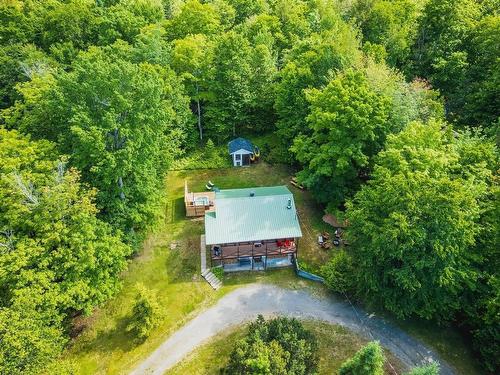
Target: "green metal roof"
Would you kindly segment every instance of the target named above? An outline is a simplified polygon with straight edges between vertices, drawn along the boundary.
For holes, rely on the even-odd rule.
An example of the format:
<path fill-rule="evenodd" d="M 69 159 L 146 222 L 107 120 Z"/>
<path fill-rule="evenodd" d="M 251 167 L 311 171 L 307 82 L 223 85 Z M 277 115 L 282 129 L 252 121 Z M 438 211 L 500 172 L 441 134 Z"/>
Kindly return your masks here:
<path fill-rule="evenodd" d="M 272 186 L 268 187 L 256 187 L 252 188 L 230 189 L 226 189 L 216 192 L 216 199 L 237 198 L 246 197 L 250 197 L 250 194 L 253 193 L 255 197 L 263 196 L 286 195 L 290 195 L 292 194 L 286 186 Z"/>
<path fill-rule="evenodd" d="M 286 186 L 275 186 L 271 187 L 261 187 L 242 189 L 234 189 L 222 190 L 216 193 L 215 211 L 205 214 L 206 245 L 222 244 L 240 242 L 251 242 L 264 240 L 301 237 L 302 233 L 300 228 L 293 196 Z M 291 209 L 287 208 L 289 198 L 291 202 Z"/>

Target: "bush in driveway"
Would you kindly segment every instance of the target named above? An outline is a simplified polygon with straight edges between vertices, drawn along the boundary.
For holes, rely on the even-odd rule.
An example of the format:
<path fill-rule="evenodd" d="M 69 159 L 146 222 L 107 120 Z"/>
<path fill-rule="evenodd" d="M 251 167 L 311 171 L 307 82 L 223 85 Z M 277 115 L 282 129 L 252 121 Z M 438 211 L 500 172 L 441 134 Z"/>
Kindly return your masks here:
<path fill-rule="evenodd" d="M 137 289 L 139 290 L 133 307 L 131 321 L 127 327 L 127 331 L 133 333 L 137 340 L 144 341 L 150 334 L 154 328 L 158 325 L 160 316 L 160 309 L 157 301 L 157 297 L 155 292 L 148 289 L 142 284 L 138 284 Z"/>
<path fill-rule="evenodd" d="M 229 363 L 222 373 L 234 375 L 245 374 L 279 374 L 288 375 L 315 374 L 317 370 L 318 356 L 317 357 L 318 345 L 316 339 L 310 332 L 306 330 L 298 320 L 280 317 L 266 321 L 263 317 L 259 316 L 256 321 L 249 325 L 247 336 L 237 343 L 231 354 Z"/>

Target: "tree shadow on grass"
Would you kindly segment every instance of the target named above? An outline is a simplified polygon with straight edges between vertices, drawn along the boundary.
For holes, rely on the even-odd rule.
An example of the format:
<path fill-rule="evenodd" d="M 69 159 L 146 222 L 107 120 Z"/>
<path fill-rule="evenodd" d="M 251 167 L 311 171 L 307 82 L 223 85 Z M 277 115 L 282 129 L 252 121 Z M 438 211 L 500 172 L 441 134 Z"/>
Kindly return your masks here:
<path fill-rule="evenodd" d="M 97 332 L 95 338 L 86 342 L 82 347 L 83 350 L 88 352 L 93 351 L 106 352 L 110 352 L 118 350 L 125 352 L 129 352 L 142 343 L 137 341 L 132 333 L 126 331 L 126 329 L 131 319 L 131 315 L 127 315 L 120 318 L 116 319 L 116 326 L 109 330 Z"/>

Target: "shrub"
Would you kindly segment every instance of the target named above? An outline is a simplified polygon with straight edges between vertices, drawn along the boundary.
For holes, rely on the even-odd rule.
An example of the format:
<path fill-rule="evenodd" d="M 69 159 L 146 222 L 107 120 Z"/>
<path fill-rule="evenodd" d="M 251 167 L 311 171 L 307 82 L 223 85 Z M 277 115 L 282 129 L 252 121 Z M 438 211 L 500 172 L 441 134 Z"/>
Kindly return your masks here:
<path fill-rule="evenodd" d="M 312 374 L 316 373 L 318 360 L 317 352 L 318 346 L 316 339 L 310 332 L 306 330 L 298 320 L 286 318 L 277 318 L 266 321 L 260 315 L 256 321 L 249 325 L 247 336 L 238 342 L 231 354 L 229 363 L 222 373 L 234 375 L 243 374 L 276 374 L 291 375 Z"/>
<path fill-rule="evenodd" d="M 436 363 L 432 363 L 424 366 L 420 366 L 412 369 L 407 375 L 439 375 L 439 367 Z"/>
<path fill-rule="evenodd" d="M 382 348 L 378 342 L 371 342 L 356 353 L 355 356 L 344 363 L 339 370 L 339 375 L 383 375 L 384 359 Z"/>
<path fill-rule="evenodd" d="M 211 270 L 211 271 L 218 279 L 222 281 L 223 279 L 223 277 L 224 271 L 222 267 L 213 267 Z"/>
<path fill-rule="evenodd" d="M 203 169 L 214 169 L 230 167 L 232 166 L 230 156 L 229 158 L 227 147 L 216 147 L 211 139 L 208 139 L 206 145 L 197 149 L 188 155 L 173 162 L 170 170 L 180 170 Z"/>
<path fill-rule="evenodd" d="M 148 290 L 143 284 L 138 284 L 137 289 L 138 289 L 138 293 L 136 297 L 134 306 L 133 307 L 131 320 L 126 329 L 127 331 L 133 333 L 137 340 L 144 341 L 149 336 L 152 331 L 158 324 L 160 316 L 160 310 L 158 305 L 156 293 L 154 291 Z"/>
<path fill-rule="evenodd" d="M 321 269 L 321 273 L 325 280 L 327 286 L 334 291 L 339 292 L 349 292 L 353 290 L 354 282 L 353 275 L 355 274 L 353 268 L 352 259 L 350 255 L 345 252 L 345 250 L 339 250 Z"/>

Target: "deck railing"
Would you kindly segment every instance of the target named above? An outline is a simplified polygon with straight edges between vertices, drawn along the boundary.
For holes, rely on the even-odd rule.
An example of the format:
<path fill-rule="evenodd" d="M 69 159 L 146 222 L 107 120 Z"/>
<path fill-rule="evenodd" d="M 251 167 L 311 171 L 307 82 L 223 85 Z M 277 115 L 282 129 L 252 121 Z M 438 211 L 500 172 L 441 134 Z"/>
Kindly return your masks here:
<path fill-rule="evenodd" d="M 296 247 L 295 242 L 291 242 L 291 246 L 278 246 L 276 242 L 271 242 L 269 243 L 264 243 L 260 246 L 256 246 L 253 244 L 245 244 L 222 246 L 218 246 L 218 251 L 212 247 L 211 252 L 211 256 L 213 260 L 228 259 L 234 259 L 242 257 L 270 256 L 273 255 L 284 255 L 296 253 Z"/>

